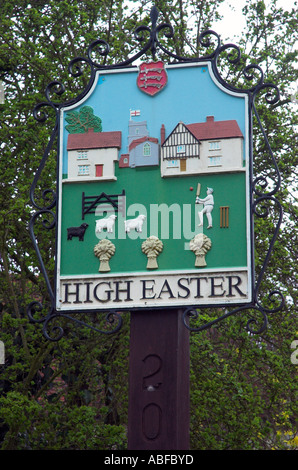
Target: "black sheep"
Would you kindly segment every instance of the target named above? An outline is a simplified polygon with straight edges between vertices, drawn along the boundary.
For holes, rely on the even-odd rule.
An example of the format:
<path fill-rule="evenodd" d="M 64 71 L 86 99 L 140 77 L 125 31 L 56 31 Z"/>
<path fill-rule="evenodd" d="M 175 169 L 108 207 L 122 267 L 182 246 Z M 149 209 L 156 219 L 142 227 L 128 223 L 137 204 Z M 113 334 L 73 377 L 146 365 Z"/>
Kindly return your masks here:
<path fill-rule="evenodd" d="M 82 226 L 76 227 L 71 227 L 67 228 L 67 240 L 72 240 L 72 237 L 78 237 L 79 239 L 79 241 L 83 241 L 84 239 L 85 232 L 88 226 L 88 224 L 84 223 L 80 225 Z"/>

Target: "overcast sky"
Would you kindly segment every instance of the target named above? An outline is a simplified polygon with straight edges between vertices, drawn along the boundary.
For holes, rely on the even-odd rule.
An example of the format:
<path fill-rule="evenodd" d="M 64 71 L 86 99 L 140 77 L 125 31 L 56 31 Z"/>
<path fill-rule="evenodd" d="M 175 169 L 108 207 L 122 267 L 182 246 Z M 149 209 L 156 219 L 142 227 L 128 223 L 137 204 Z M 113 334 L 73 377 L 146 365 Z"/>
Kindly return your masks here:
<path fill-rule="evenodd" d="M 246 25 L 245 17 L 242 12 L 242 8 L 246 5 L 246 0 L 227 0 L 219 7 L 219 13 L 223 15 L 223 19 L 219 22 L 214 25 L 214 31 L 221 35 L 223 39 L 227 37 L 232 38 L 240 35 L 244 29 Z M 279 6 L 286 10 L 291 10 L 294 6 L 295 0 L 279 0 L 278 3 Z M 265 0 L 265 5 L 269 5 L 271 3 L 270 0 Z M 232 9 L 228 6 L 231 5 Z"/>

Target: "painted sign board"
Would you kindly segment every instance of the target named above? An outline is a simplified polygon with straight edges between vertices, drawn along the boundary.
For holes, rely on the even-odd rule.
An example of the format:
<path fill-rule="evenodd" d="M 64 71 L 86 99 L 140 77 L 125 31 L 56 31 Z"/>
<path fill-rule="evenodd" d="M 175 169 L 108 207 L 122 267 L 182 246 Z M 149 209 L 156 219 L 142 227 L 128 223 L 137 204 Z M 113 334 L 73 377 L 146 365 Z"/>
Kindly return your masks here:
<path fill-rule="evenodd" d="M 60 116 L 59 188 L 56 311 L 67 311 L 173 307 L 192 305 L 203 306 L 214 305 L 223 306 L 247 304 L 252 300 L 252 251 L 250 196 L 250 151 L 248 98 L 246 93 L 231 91 L 217 81 L 209 62 L 165 65 L 162 61 L 153 61 L 134 67 L 97 71 L 93 86 L 82 100 L 61 109 Z"/>

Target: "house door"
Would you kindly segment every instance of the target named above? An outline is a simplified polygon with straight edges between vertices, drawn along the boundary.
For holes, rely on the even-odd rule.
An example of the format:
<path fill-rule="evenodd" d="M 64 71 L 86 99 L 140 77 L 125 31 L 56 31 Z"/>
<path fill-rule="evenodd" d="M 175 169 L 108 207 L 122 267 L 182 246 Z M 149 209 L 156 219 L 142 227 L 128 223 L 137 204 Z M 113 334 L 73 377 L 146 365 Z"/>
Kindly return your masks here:
<path fill-rule="evenodd" d="M 95 173 L 96 177 L 100 177 L 103 176 L 103 166 L 102 164 L 99 164 L 95 165 L 95 171 L 96 169 Z"/>
<path fill-rule="evenodd" d="M 180 171 L 186 171 L 186 159 L 180 159 Z"/>

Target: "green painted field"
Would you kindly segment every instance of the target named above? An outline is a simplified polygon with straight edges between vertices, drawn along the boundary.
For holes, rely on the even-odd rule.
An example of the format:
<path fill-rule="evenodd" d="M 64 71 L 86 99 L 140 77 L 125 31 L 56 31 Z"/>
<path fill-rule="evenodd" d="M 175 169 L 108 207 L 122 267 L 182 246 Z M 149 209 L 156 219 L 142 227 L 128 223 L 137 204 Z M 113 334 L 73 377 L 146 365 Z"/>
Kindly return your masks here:
<path fill-rule="evenodd" d="M 147 257 L 141 250 L 142 241 L 151 235 L 156 235 L 163 241 L 164 247 L 158 258 L 159 270 L 185 270 L 194 269 L 195 254 L 187 249 L 187 244 L 194 235 L 202 231 L 194 217 L 201 206 L 195 205 L 197 182 L 201 183 L 201 198 L 206 197 L 207 186 L 214 189 L 213 227 L 208 230 L 206 217 L 204 221 L 203 233 L 211 239 L 212 246 L 206 257 L 207 267 L 198 269 L 241 267 L 247 266 L 247 256 L 245 172 L 230 174 L 178 177 L 161 179 L 159 167 L 137 168 L 120 168 L 116 166 L 117 181 L 111 182 L 77 183 L 63 183 L 62 188 L 61 258 L 61 275 L 98 274 L 99 262 L 92 251 L 99 240 L 95 234 L 95 220 L 100 219 L 93 214 L 87 214 L 82 221 L 82 191 L 88 196 L 99 196 L 103 191 L 107 194 L 120 194 L 124 188 L 126 195 L 127 218 L 131 219 L 144 212 L 147 217 L 141 233 L 124 234 L 124 218 L 118 213 L 115 228 L 115 233 L 108 236 L 117 249 L 110 261 L 111 273 L 133 273 L 146 271 Z M 78 226 L 84 221 L 90 225 L 85 234 L 84 241 L 79 241 L 77 237 L 67 241 L 67 227 Z M 220 206 L 229 206 L 229 228 L 220 228 Z"/>

